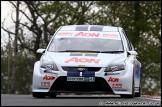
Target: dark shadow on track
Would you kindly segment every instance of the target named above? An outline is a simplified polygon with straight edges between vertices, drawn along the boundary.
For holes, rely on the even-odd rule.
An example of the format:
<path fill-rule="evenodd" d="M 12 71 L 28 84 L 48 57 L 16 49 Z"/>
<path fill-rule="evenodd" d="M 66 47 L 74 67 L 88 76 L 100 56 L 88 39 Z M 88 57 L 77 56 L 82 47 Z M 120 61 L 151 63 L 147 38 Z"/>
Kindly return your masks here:
<path fill-rule="evenodd" d="M 65 97 L 67 96 L 63 97 L 58 97 L 54 98 L 46 96 L 48 97 L 44 98 L 32 98 L 35 99 L 128 99 L 126 98 L 121 98 L 120 96 L 114 97 L 106 97 L 108 96 L 100 97 L 95 97 L 97 96 L 91 97 L 78 97 L 80 96 L 74 97 Z M 135 96 L 134 98 L 136 98 Z M 131 97 L 130 99 L 132 99 Z M 139 98 L 139 97 L 138 96 L 138 98 Z"/>

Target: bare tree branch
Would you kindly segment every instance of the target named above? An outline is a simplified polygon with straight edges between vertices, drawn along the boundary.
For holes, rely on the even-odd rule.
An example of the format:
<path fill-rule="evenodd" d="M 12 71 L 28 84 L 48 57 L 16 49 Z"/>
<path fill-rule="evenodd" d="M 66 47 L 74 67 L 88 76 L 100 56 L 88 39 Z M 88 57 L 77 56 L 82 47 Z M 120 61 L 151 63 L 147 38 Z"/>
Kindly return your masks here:
<path fill-rule="evenodd" d="M 15 22 L 12 14 L 13 12 L 11 14 L 11 18 L 14 23 L 16 23 L 16 20 Z"/>
<path fill-rule="evenodd" d="M 34 52 L 35 50 L 31 48 L 28 47 L 30 46 L 25 45 L 24 42 L 21 41 L 20 36 L 18 39 L 21 44 L 20 43 L 21 48 L 24 48 L 29 50 L 30 51 Z"/>
<path fill-rule="evenodd" d="M 7 32 L 14 35 L 16 34 L 6 29 L 2 26 L 1 27 L 2 29 Z"/>
<path fill-rule="evenodd" d="M 37 32 L 31 27 L 27 26 L 27 24 L 22 23 L 18 23 L 21 24 L 23 26 L 24 26 L 34 33 L 36 34 Z"/>
<path fill-rule="evenodd" d="M 14 8 L 18 7 L 12 2 L 14 1 L 9 1 L 14 7 Z"/>
<path fill-rule="evenodd" d="M 20 10 L 19 11 L 24 15 L 25 15 L 26 19 L 27 18 L 31 23 L 32 21 L 27 15 L 24 11 Z M 26 10 L 26 9 L 25 8 L 25 10 Z"/>

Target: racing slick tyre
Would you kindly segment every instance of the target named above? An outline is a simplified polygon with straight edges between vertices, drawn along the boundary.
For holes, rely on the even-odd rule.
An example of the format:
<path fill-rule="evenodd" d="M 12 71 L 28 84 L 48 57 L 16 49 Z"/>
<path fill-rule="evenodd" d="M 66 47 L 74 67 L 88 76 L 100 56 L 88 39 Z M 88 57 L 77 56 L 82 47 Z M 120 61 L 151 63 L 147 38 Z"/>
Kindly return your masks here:
<path fill-rule="evenodd" d="M 133 98 L 135 94 L 134 87 L 134 75 L 133 75 L 132 88 L 132 94 L 122 94 L 120 95 L 122 99 L 123 98 Z"/>
<path fill-rule="evenodd" d="M 139 92 L 135 93 L 134 97 L 141 97 L 141 87 L 139 87 Z"/>
<path fill-rule="evenodd" d="M 48 93 L 48 96 L 52 98 L 56 98 L 57 94 L 55 93 Z"/>
<path fill-rule="evenodd" d="M 46 93 L 38 92 L 32 92 L 33 97 L 40 98 L 45 98 L 46 97 Z"/>

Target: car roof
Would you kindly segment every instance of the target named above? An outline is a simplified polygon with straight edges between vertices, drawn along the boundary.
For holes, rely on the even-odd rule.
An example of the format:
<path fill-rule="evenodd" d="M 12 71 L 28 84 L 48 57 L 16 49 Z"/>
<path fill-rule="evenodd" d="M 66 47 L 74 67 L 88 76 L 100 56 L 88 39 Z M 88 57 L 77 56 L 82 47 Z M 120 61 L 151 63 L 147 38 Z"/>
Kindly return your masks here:
<path fill-rule="evenodd" d="M 67 25 L 65 26 L 61 26 L 59 30 L 62 31 L 96 31 L 111 32 L 118 32 L 118 28 L 120 27 L 111 26 L 97 25 Z"/>

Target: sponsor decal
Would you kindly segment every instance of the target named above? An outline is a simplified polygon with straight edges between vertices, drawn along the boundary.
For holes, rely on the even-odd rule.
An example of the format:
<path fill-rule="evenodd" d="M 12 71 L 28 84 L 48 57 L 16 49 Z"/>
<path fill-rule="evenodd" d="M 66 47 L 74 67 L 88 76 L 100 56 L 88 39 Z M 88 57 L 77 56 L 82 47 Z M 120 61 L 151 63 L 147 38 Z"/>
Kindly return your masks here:
<path fill-rule="evenodd" d="M 93 63 L 98 64 L 100 61 L 100 59 L 94 59 L 90 58 L 92 59 L 84 58 L 80 58 L 74 57 L 70 59 L 65 61 L 65 63 L 73 62 L 78 63 L 78 62 L 85 63 Z"/>
<path fill-rule="evenodd" d="M 115 91 L 127 91 L 127 89 L 121 89 L 123 88 L 119 89 L 115 89 Z"/>
<path fill-rule="evenodd" d="M 50 82 L 41 82 L 41 86 L 50 87 Z"/>
<path fill-rule="evenodd" d="M 119 78 L 114 78 L 110 77 L 108 81 L 109 82 L 118 82 L 119 80 Z"/>
<path fill-rule="evenodd" d="M 58 32 L 57 36 L 61 37 L 62 36 L 69 37 L 67 36 L 72 37 L 86 37 L 99 38 L 104 38 L 107 39 L 105 38 L 117 39 L 118 38 L 118 34 L 114 34 L 110 33 L 112 34 L 107 33 L 103 33 L 93 32 L 81 32 L 83 31 L 79 32 L 66 32 L 62 31 L 64 32 Z"/>
<path fill-rule="evenodd" d="M 110 75 L 119 75 L 121 73 L 108 72 L 110 73 L 106 72 L 105 75 L 105 76 Z"/>
<path fill-rule="evenodd" d="M 114 84 L 113 83 L 112 88 L 122 88 L 122 84 Z"/>
<path fill-rule="evenodd" d="M 72 36 L 73 33 L 71 32 L 60 32 L 59 31 L 58 36 Z"/>
<path fill-rule="evenodd" d="M 84 32 L 80 32 L 75 35 L 76 36 L 89 37 L 99 37 L 99 33 L 90 33 Z"/>
<path fill-rule="evenodd" d="M 139 87 L 135 87 L 135 91 L 139 92 Z"/>
<path fill-rule="evenodd" d="M 52 80 L 56 78 L 55 76 L 51 76 L 45 75 L 43 78 L 43 80 Z"/>
<path fill-rule="evenodd" d="M 118 38 L 118 35 L 116 34 L 103 34 L 103 37 L 114 38 Z"/>

